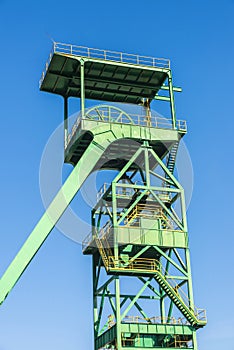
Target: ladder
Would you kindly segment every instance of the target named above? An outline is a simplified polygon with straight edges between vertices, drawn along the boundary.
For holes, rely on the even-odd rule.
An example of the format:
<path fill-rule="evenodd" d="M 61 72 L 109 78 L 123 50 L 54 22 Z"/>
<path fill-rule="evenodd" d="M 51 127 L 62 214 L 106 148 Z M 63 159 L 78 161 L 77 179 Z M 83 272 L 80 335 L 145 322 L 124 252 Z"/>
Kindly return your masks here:
<path fill-rule="evenodd" d="M 168 155 L 166 165 L 168 170 L 173 174 L 175 167 L 175 165 L 176 157 L 179 145 L 179 144 L 178 140 L 172 147 Z M 163 187 L 170 187 L 170 185 L 167 181 L 163 181 Z M 165 178 L 166 180 L 170 180 L 170 177 L 165 172 Z"/>
<path fill-rule="evenodd" d="M 177 307 L 185 317 L 191 324 L 192 326 L 196 328 L 200 328 L 206 325 L 207 321 L 205 316 L 200 319 L 198 314 L 188 305 L 186 303 L 182 298 L 177 289 L 168 282 L 164 276 L 161 271 L 158 270 L 155 275 L 155 278 L 161 287 L 171 299 Z"/>
<path fill-rule="evenodd" d="M 111 248 L 110 248 L 108 240 L 104 237 L 101 239 L 97 236 L 99 235 L 95 235 L 95 241 L 101 257 L 102 257 L 103 263 L 105 267 L 106 271 L 109 271 L 111 263 L 110 262 L 110 258 L 114 257 L 113 256 L 113 254 Z"/>

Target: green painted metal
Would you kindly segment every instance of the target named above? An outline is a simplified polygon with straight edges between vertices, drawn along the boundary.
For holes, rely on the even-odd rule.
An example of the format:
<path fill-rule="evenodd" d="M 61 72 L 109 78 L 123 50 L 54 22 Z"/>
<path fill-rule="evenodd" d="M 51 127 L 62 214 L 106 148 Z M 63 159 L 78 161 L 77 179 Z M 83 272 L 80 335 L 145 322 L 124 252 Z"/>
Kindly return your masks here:
<path fill-rule="evenodd" d="M 64 149 L 67 145 L 68 139 L 68 100 L 65 96 L 64 101 Z"/>
<path fill-rule="evenodd" d="M 176 117 L 175 110 L 174 95 L 172 79 L 172 77 L 171 70 L 168 75 L 168 83 L 170 98 L 170 104 L 171 110 L 172 122 L 174 129 L 176 126 Z"/>
<path fill-rule="evenodd" d="M 144 284 L 135 294 L 129 295 L 122 294 L 118 287 L 118 292 L 111 295 L 117 306 L 120 299 L 121 323 L 134 307 L 142 317 L 137 321 L 150 324 L 154 322 L 142 305 L 142 299 L 155 302 L 159 301 L 161 324 L 175 324 L 174 310 L 179 311 L 183 317 L 190 325 L 193 331 L 189 337 L 182 338 L 177 333 L 178 339 L 171 335 L 171 347 L 166 341 L 167 337 L 165 334 L 165 348 L 188 347 L 191 342 L 193 349 L 197 349 L 195 337 L 196 329 L 203 327 L 206 323 L 206 316 L 194 307 L 192 291 L 188 244 L 186 238 L 186 244 L 182 245 L 175 239 L 171 244 L 168 238 L 168 232 L 171 236 L 170 230 L 161 230 L 162 235 L 167 235 L 167 241 L 157 240 L 158 229 L 155 225 L 156 219 L 146 218 L 142 221 L 149 226 L 144 229 L 140 227 L 125 227 L 124 222 L 133 210 L 145 196 L 150 197 L 177 226 L 174 237 L 178 237 L 181 233 L 187 237 L 187 227 L 184 192 L 182 187 L 164 163 L 145 140 L 132 157 L 123 167 L 113 181 L 111 186 L 107 186 L 106 190 L 94 209 L 100 219 L 100 213 L 108 218 L 111 223 L 111 227 L 106 234 L 109 243 L 103 240 L 103 250 L 105 250 L 104 244 L 108 245 L 114 242 L 113 251 L 113 261 L 109 267 L 103 264 L 108 274 L 113 274 L 118 277 L 119 284 L 122 276 L 129 276 L 129 280 L 138 279 Z M 151 185 L 151 174 L 159 175 L 151 169 L 149 159 L 155 158 L 158 167 L 164 171 L 166 176 L 170 181 L 170 187 L 165 187 L 165 178 L 158 176 L 164 187 L 156 187 Z M 126 176 L 131 179 L 130 172 L 136 174 L 136 170 L 131 170 L 135 162 L 139 158 L 143 160 L 144 184 L 140 185 L 130 181 L 126 184 Z M 121 188 L 125 197 L 129 190 L 141 192 L 125 209 L 119 216 L 120 208 L 118 194 Z M 163 202 L 161 195 L 165 191 L 176 196 L 173 203 L 180 199 L 181 216 L 180 220 L 176 215 L 175 211 Z M 140 257 L 145 257 L 153 259 L 157 257 L 161 262 L 156 269 L 151 269 L 146 266 L 139 269 L 137 262 Z M 93 237 L 97 235 L 104 237 L 103 229 L 95 225 L 95 212 L 94 210 Z M 89 248 L 93 245 L 88 254 L 104 256 L 98 245 L 99 250 L 90 242 Z M 122 332 L 118 321 L 115 326 L 116 338 Z M 112 212 L 103 211 L 104 203 L 112 205 Z M 141 294 L 149 289 L 160 298 Z M 109 327 L 105 327 L 96 338 L 97 345 L 102 336 L 102 332 Z M 172 276 L 169 270 L 173 267 L 178 272 Z M 167 309 L 167 314 L 165 308 L 165 299 L 170 300 Z M 157 282 L 158 290 L 151 283 L 152 279 Z M 103 294 L 96 292 L 96 298 L 103 298 Z M 160 268 L 164 258 L 165 272 Z M 124 345 L 124 339 L 122 335 L 122 349 L 129 348 Z M 140 332 L 138 332 L 139 339 L 145 336 Z M 156 339 L 151 339 L 151 344 L 156 344 Z M 133 236 L 129 235 L 129 230 L 133 230 Z M 122 247 L 131 247 L 136 250 L 126 249 Z M 157 341 L 161 341 L 162 336 L 160 334 Z M 183 250 L 185 258 L 179 250 Z M 139 348 L 139 344 L 130 347 L 135 347 Z M 186 286 L 186 292 L 181 290 Z M 141 277 L 149 275 L 147 279 Z M 172 285 L 173 279 L 177 283 Z M 148 344 L 146 347 L 155 347 Z M 125 304 L 129 299 L 129 305 Z M 114 349 L 116 344 L 111 345 Z M 153 247 L 156 252 L 152 252 Z M 182 293 L 186 294 L 184 298 Z M 132 336 L 136 336 L 136 332 Z"/>
<path fill-rule="evenodd" d="M 87 84 L 85 91 L 86 98 L 105 101 L 125 102 L 134 103 L 142 103 L 142 98 L 149 98 L 152 100 L 161 87 L 167 79 L 167 75 L 170 70 L 170 61 L 154 58 L 147 61 L 141 58 L 137 55 L 128 55 L 128 59 L 124 53 L 115 53 L 108 56 L 104 50 L 98 50 L 92 54 L 92 49 L 86 48 L 81 49 L 80 47 L 76 48 L 72 45 L 68 45 L 59 43 L 54 43 L 53 48 L 40 82 L 40 90 L 69 97 L 81 97 L 80 74 L 80 62 L 85 61 L 86 73 L 85 80 Z M 134 92 L 132 88 L 134 85 Z"/>
<path fill-rule="evenodd" d="M 157 95 L 153 98 L 156 100 L 158 100 L 170 102 L 170 98 L 166 96 L 163 96 Z"/>
<path fill-rule="evenodd" d="M 176 92 L 182 92 L 182 88 L 181 87 L 177 87 L 173 86 L 173 91 Z M 164 86 L 164 84 L 161 88 L 161 90 L 169 90 L 169 87 L 168 86 Z"/>
<path fill-rule="evenodd" d="M 1 304 L 22 274 L 49 234 L 80 188 L 87 177 L 93 170 L 97 161 L 111 142 L 116 139 L 113 130 L 107 130 L 103 132 L 103 130 L 96 127 L 93 131 L 94 136 L 93 140 L 85 152 L 81 161 L 76 166 L 50 205 L 47 210 L 30 235 L 0 280 L 0 304 Z"/>
<path fill-rule="evenodd" d="M 185 122 L 176 119 L 174 92 L 181 92 L 181 88 L 173 86 L 170 62 L 166 60 L 86 48 L 58 43 L 54 43 L 52 52 L 40 82 L 40 90 L 64 96 L 64 126 L 65 162 L 75 165 L 73 171 L 3 276 L 0 281 L 0 304 L 5 299 L 78 191 L 89 174 L 93 171 L 101 169 L 114 170 L 118 172 L 110 184 L 103 184 L 91 213 L 92 232 L 83 243 L 83 253 L 92 255 L 93 277 L 93 316 L 94 350 L 109 349 L 117 350 L 148 349 L 153 348 L 168 349 L 189 348 L 197 350 L 196 331 L 207 323 L 205 312 L 195 307 L 193 293 L 184 190 L 179 182 L 173 174 L 179 142 L 187 130 Z M 125 111 L 112 105 L 101 105 L 85 109 L 87 98 L 116 102 L 128 102 L 142 105 L 145 115 L 131 115 Z M 151 114 L 150 103 L 154 100 L 162 100 L 170 104 L 171 115 L 168 120 L 158 119 Z M 68 97 L 80 97 L 80 115 L 69 135 L 68 114 Z M 161 89 L 165 94 L 160 95 Z"/>
<path fill-rule="evenodd" d="M 85 85 L 84 78 L 84 74 L 85 64 L 83 60 L 81 60 L 80 63 L 80 73 L 81 95 L 81 99 L 80 97 L 81 104 L 80 108 L 81 110 L 81 114 L 82 118 L 84 117 L 85 113 L 85 88 L 84 83 Z"/>
<path fill-rule="evenodd" d="M 176 154 L 181 136 L 177 127 L 176 115 L 174 101 L 174 91 L 182 91 L 173 87 L 171 72 L 168 72 L 168 85 L 161 88 L 169 92 L 169 96 L 161 96 L 157 93 L 154 98 L 170 102 L 172 127 L 175 131 L 177 137 L 167 134 L 172 141 L 166 152 L 168 156 L 167 162 L 162 161 L 166 154 L 153 148 L 153 140 L 162 140 L 164 136 L 155 135 L 153 128 L 147 133 L 146 124 L 144 138 L 136 136 L 138 132 L 134 129 L 131 139 L 140 141 L 141 146 L 135 151 L 127 162 L 117 167 L 119 173 L 102 194 L 101 198 L 93 209 L 93 237 L 87 246 L 83 249 L 84 254 L 93 254 L 94 264 L 98 257 L 102 257 L 103 264 L 101 268 L 106 270 L 108 275 L 112 274 L 114 278 L 110 283 L 115 282 L 116 287 L 114 292 L 109 293 L 108 297 L 98 291 L 98 280 L 95 280 L 96 292 L 94 290 L 95 300 L 101 299 L 101 317 L 106 318 L 103 308 L 111 294 L 111 309 L 119 312 L 113 313 L 114 325 L 104 322 L 104 326 L 95 337 L 95 349 L 103 348 L 107 349 L 158 348 L 171 348 L 190 347 L 197 350 L 196 330 L 206 324 L 206 316 L 202 317 L 194 306 L 188 245 L 188 238 L 184 190 L 173 174 Z M 160 315 L 161 319 L 159 323 L 166 327 L 175 322 L 174 313 L 179 311 L 190 325 L 191 333 L 182 337 L 179 333 L 162 335 L 158 332 L 156 338 L 151 336 L 148 329 L 144 335 L 141 322 L 153 325 L 152 319 L 142 304 L 142 300 L 157 303 L 159 302 Z M 148 228 L 134 226 L 130 227 L 125 225 L 127 219 L 146 196 L 150 197 L 161 209 L 166 217 L 173 221 L 177 228 L 175 231 L 162 228 L 153 218 L 141 220 Z M 122 328 L 125 319 L 133 308 L 138 311 L 142 318 L 139 324 L 141 330 L 128 332 L 125 338 Z M 123 276 L 128 276 L 129 280 L 139 279 L 144 285 L 134 294 L 121 293 L 121 281 Z M 160 264 L 165 264 L 165 271 L 158 269 L 151 270 L 147 267 L 139 268 L 138 263 L 140 259 L 144 259 L 156 257 Z M 140 194 L 131 200 L 129 205 L 125 208 L 119 205 L 118 190 L 121 189 L 125 196 L 129 190 Z M 100 226 L 100 223 L 106 215 L 111 226 L 106 234 Z M 164 172 L 164 177 L 153 170 L 152 163 L 153 157 L 158 167 Z M 143 183 L 139 185 L 131 181 L 138 171 Z M 141 157 L 143 169 L 134 170 L 134 163 Z M 174 204 L 179 201 L 181 216 L 180 219 L 173 208 Z M 162 180 L 161 186 L 156 186 L 151 183 L 152 176 Z M 111 340 L 105 335 L 109 333 L 108 329 L 114 330 Z M 170 204 L 163 198 L 162 193 L 166 196 L 171 196 Z M 147 290 L 152 291 L 154 295 L 141 295 Z M 134 126 L 134 120 L 129 115 L 129 121 Z M 97 114 L 103 122 L 97 107 L 95 107 Z M 152 286 L 152 281 L 157 282 L 158 287 Z M 109 122 L 116 123 L 113 119 L 109 115 Z M 182 297 L 182 293 L 186 294 L 187 302 Z M 171 284 L 172 280 L 176 280 L 176 286 Z M 130 335 L 139 341 L 130 340 Z M 110 203 L 110 208 L 106 210 L 108 206 L 107 198 Z M 126 128 L 123 122 L 120 128 Z M 128 324 L 134 325 L 134 319 Z M 95 246 L 98 238 L 99 244 Z M 111 259 L 108 266 L 108 258 Z M 172 266 L 175 271 L 171 272 Z M 155 249 L 154 254 L 151 248 Z M 121 113 L 126 115 L 126 111 Z M 95 216 L 98 216 L 97 222 Z"/>

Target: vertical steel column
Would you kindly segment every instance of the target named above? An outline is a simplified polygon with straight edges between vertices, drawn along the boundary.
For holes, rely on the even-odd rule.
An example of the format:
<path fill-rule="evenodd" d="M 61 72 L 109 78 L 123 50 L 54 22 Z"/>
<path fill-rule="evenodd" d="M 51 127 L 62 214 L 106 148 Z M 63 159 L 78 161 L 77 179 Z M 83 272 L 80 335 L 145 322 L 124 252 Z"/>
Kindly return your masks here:
<path fill-rule="evenodd" d="M 188 277 L 188 294 L 190 306 L 193 310 L 194 308 L 194 302 L 193 289 L 192 282 L 191 271 L 190 254 L 189 249 L 188 247 L 185 251 L 187 267 Z"/>
<path fill-rule="evenodd" d="M 66 97 L 64 97 L 64 148 L 66 148 L 68 141 L 68 98 Z"/>
<path fill-rule="evenodd" d="M 165 307 L 164 296 L 164 292 L 162 288 L 160 287 L 159 286 L 160 298 L 160 311 L 161 323 L 164 323 L 162 322 L 165 318 Z"/>
<path fill-rule="evenodd" d="M 181 196 L 181 207 L 182 219 L 184 231 L 188 231 L 187 219 L 186 210 L 186 206 L 185 195 L 184 190 L 180 184 Z"/>
<path fill-rule="evenodd" d="M 194 350 L 198 350 L 198 346 L 197 341 L 196 331 L 193 331 L 193 348 Z"/>
<path fill-rule="evenodd" d="M 188 295 L 190 302 L 190 306 L 193 310 L 194 308 L 194 298 L 193 293 L 192 278 L 191 269 L 190 256 L 189 248 L 186 248 L 185 253 L 186 262 L 188 275 Z M 184 229 L 187 233 L 188 229 L 187 225 L 186 208 L 185 197 L 183 188 L 181 188 L 181 203 L 182 217 Z"/>
<path fill-rule="evenodd" d="M 96 222 L 95 211 L 96 210 L 92 209 L 91 214 L 91 226 L 92 224 L 91 230 L 92 234 L 92 238 L 94 241 L 96 230 Z"/>
<path fill-rule="evenodd" d="M 146 116 L 145 115 L 146 119 L 145 117 L 146 121 L 145 119 L 146 123 L 146 126 L 151 127 L 151 115 L 150 104 L 150 100 L 148 99 L 143 98 L 143 107 L 145 108 Z"/>
<path fill-rule="evenodd" d="M 144 154 L 145 170 L 145 179 L 146 185 L 149 189 L 150 185 L 150 174 L 149 169 L 150 171 L 149 166 L 149 159 L 148 148 L 146 147 L 149 147 L 149 143 L 146 141 L 144 141 Z"/>
<path fill-rule="evenodd" d="M 116 190 L 116 183 L 114 180 L 112 183 L 112 193 L 114 194 L 112 197 L 112 210 L 113 216 L 112 221 L 113 219 L 114 235 L 114 255 L 115 263 L 118 263 L 118 254 L 119 256 L 118 250 L 118 246 L 117 233 L 115 228 L 117 227 L 117 207 Z"/>
<path fill-rule="evenodd" d="M 116 333 L 117 335 L 116 340 L 117 344 L 116 345 L 116 349 L 121 350 L 122 350 L 121 330 L 121 319 L 120 300 L 120 285 L 119 276 L 116 276 L 115 279 L 115 298 L 116 306 L 115 304 L 116 310 Z"/>
<path fill-rule="evenodd" d="M 81 113 L 81 117 L 84 118 L 85 114 L 85 82 L 84 65 L 84 60 L 80 60 L 80 80 L 81 90 L 80 107 Z"/>
<path fill-rule="evenodd" d="M 173 129 L 176 129 L 176 120 L 175 105 L 174 96 L 173 85 L 171 71 L 169 71 L 168 74 L 168 83 L 170 99 L 171 116 L 172 118 L 172 125 Z"/>
<path fill-rule="evenodd" d="M 96 326 L 98 318 L 98 312 L 97 297 L 96 293 L 97 283 L 96 264 L 95 266 L 94 256 L 92 256 L 92 260 L 93 274 L 93 319 L 94 343 L 94 350 L 97 350 L 96 342 L 97 334 Z"/>

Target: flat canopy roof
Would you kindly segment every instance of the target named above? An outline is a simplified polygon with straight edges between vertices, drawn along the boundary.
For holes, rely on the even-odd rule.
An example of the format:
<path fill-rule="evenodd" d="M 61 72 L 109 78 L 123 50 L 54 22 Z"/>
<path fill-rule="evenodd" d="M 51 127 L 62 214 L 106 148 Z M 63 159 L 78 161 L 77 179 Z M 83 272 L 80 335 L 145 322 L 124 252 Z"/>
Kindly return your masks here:
<path fill-rule="evenodd" d="M 170 64 L 169 60 L 113 52 L 101 50 L 80 47 L 64 44 L 55 43 L 45 70 L 40 81 L 40 90 L 61 95 L 65 97 L 80 97 L 81 93 L 81 88 L 80 69 L 81 65 L 80 60 L 83 59 L 85 63 L 85 98 L 90 99 L 139 104 L 143 98 L 153 99 L 167 78 L 167 73 L 170 69 Z"/>

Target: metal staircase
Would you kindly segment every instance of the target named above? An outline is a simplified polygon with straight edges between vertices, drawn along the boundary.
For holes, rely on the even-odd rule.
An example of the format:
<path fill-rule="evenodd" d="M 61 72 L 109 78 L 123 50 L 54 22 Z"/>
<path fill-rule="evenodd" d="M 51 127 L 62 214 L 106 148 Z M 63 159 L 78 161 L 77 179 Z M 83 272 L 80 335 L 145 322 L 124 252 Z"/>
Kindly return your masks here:
<path fill-rule="evenodd" d="M 113 254 L 108 242 L 106 238 L 101 239 L 96 235 L 95 241 L 107 272 L 113 270 L 125 270 L 127 274 L 129 271 L 146 269 L 148 264 L 151 267 L 147 270 L 154 274 L 155 279 L 159 284 L 164 291 L 177 307 L 183 315 L 194 328 L 200 328 L 206 325 L 207 321 L 205 311 L 204 309 L 197 309 L 194 305 L 193 309 L 190 305 L 190 301 L 186 296 L 182 298 L 182 293 L 178 292 L 179 287 L 175 282 L 175 286 L 167 280 L 162 272 L 162 267 L 159 261 L 153 259 L 136 259 L 135 263 L 132 263 L 133 268 L 131 268 L 127 265 L 124 267 L 119 264 L 115 264 Z M 138 261 L 140 260 L 140 264 Z"/>
<path fill-rule="evenodd" d="M 173 286 L 169 283 L 161 272 L 162 271 L 157 271 L 156 275 L 155 273 L 155 278 L 161 287 L 170 298 L 185 317 L 191 324 L 192 326 L 196 328 L 200 328 L 206 325 L 207 321 L 206 319 L 205 310 L 201 309 L 196 309 L 198 308 L 192 309 L 189 305 L 189 301 L 187 298 L 186 302 L 179 293 L 176 287 L 177 286 Z"/>
<path fill-rule="evenodd" d="M 0 280 L 0 305 L 19 279 L 89 175 L 95 171 L 103 170 L 112 171 L 114 177 L 108 187 L 104 187 L 91 211 L 92 234 L 88 236 L 83 245 L 83 254 L 92 255 L 93 296 L 93 318 L 94 350 L 112 349 L 127 350 L 135 348 L 139 350 L 147 349 L 186 348 L 197 350 L 196 330 L 206 324 L 205 310 L 194 309 L 190 258 L 184 190 L 173 175 L 179 143 L 187 131 L 186 122 L 177 120 L 174 101 L 174 92 L 182 89 L 173 86 L 172 74 L 169 60 L 77 46 L 55 42 L 40 83 L 40 90 L 62 96 L 63 100 L 64 128 L 64 163 L 73 164 L 74 168 L 48 208 Z M 150 102 L 160 100 L 169 103 L 170 115 L 168 119 L 153 113 Z M 70 98 L 80 98 L 80 110 L 72 127 L 69 120 Z M 131 105 L 138 114 L 130 114 L 113 104 L 123 102 Z M 103 104 L 86 109 L 88 100 L 105 101 Z M 125 322 L 132 308 L 137 311 L 138 316 Z M 148 312 L 159 311 L 160 321 L 155 317 L 148 317 Z M 109 174 L 105 173 L 100 179 L 105 181 Z M 114 319 L 107 317 L 109 312 L 114 313 Z M 184 316 L 173 322 L 178 313 Z M 173 276 L 167 275 L 173 266 Z M 145 321 L 138 321 L 139 313 Z M 141 113 L 144 106 L 146 113 Z M 182 297 L 185 290 L 186 299 Z M 178 203 L 180 210 L 176 210 Z"/>
<path fill-rule="evenodd" d="M 167 169 L 173 174 L 175 167 L 176 157 L 179 145 L 179 142 L 176 142 L 172 147 L 168 155 L 166 165 Z M 163 187 L 170 187 L 170 185 L 167 181 L 163 181 Z M 165 178 L 166 180 L 170 180 L 170 178 L 166 172 L 165 174 Z"/>
<path fill-rule="evenodd" d="M 103 263 L 107 272 L 109 271 L 110 267 L 110 261 L 113 257 L 112 256 L 113 254 L 108 242 L 109 241 L 105 238 L 99 238 L 98 235 L 95 235 L 95 242 L 99 251 L 101 258 L 102 256 Z"/>

